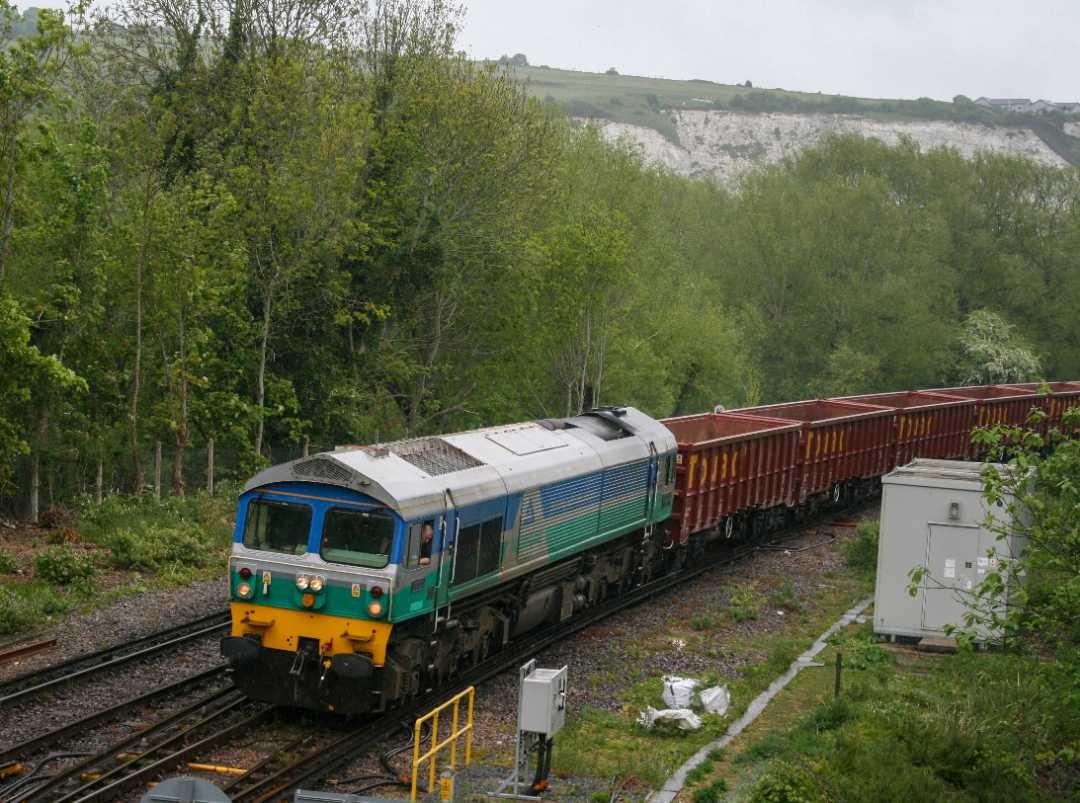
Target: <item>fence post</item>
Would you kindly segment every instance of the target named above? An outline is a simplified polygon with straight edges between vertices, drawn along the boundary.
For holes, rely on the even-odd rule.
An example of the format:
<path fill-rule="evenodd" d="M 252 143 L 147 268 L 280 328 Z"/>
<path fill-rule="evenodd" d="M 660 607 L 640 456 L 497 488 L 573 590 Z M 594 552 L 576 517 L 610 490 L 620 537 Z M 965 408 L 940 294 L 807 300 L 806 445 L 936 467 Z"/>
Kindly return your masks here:
<path fill-rule="evenodd" d="M 160 500 L 161 496 L 162 451 L 162 446 L 161 441 L 155 441 L 155 469 L 154 490 L 155 498 Z"/>
<path fill-rule="evenodd" d="M 212 496 L 214 493 L 214 437 L 208 439 L 208 454 L 207 477 L 207 493 Z"/>
<path fill-rule="evenodd" d="M 99 457 L 97 464 L 95 487 L 95 501 L 97 506 L 102 505 L 103 491 L 103 460 Z"/>
<path fill-rule="evenodd" d="M 835 672 L 834 699 L 839 698 L 841 691 L 841 681 L 843 658 L 842 652 L 838 651 L 836 655 Z"/>
<path fill-rule="evenodd" d="M 305 435 L 303 449 L 303 457 L 308 457 L 310 448 L 310 436 Z"/>
<path fill-rule="evenodd" d="M 29 518 L 32 523 L 38 523 L 40 510 L 39 505 L 40 481 L 40 452 L 35 448 L 31 460 L 31 475 L 29 509 Z"/>

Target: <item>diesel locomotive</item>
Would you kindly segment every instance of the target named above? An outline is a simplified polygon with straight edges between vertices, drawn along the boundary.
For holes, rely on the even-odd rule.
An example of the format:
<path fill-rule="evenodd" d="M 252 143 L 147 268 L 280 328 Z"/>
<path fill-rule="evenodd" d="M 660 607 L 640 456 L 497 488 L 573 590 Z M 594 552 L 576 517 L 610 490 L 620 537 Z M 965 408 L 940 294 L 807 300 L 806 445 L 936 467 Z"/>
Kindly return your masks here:
<path fill-rule="evenodd" d="M 232 631 L 222 642 L 222 653 L 231 660 L 236 685 L 253 699 L 350 714 L 382 709 L 431 689 L 527 630 L 558 621 L 669 568 L 686 550 L 675 550 L 663 525 L 671 514 L 676 462 L 676 439 L 666 427 L 633 408 L 595 410 L 578 416 L 328 452 L 270 468 L 251 479 L 240 498 L 230 565 Z"/>

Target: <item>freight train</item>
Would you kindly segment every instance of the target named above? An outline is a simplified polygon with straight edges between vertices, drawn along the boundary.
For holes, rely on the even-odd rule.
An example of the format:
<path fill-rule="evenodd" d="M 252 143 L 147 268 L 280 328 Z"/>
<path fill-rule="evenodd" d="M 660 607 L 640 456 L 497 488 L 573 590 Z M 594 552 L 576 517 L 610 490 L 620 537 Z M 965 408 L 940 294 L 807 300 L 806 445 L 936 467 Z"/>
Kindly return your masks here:
<path fill-rule="evenodd" d="M 1043 411 L 1041 427 L 1057 425 L 1064 410 L 1080 404 L 1080 383 L 1057 382 L 1046 385 L 965 387 L 807 401 L 656 420 L 631 407 L 595 409 L 579 415 L 320 453 L 266 469 L 249 481 L 240 497 L 230 561 L 231 633 L 220 644 L 238 687 L 253 699 L 349 715 L 386 709 L 438 687 L 530 630 L 562 621 L 698 558 L 710 538 L 750 538 L 822 508 L 874 494 L 882 474 L 916 457 L 977 458 L 971 432 L 997 423 L 1023 425 L 1034 407 Z"/>

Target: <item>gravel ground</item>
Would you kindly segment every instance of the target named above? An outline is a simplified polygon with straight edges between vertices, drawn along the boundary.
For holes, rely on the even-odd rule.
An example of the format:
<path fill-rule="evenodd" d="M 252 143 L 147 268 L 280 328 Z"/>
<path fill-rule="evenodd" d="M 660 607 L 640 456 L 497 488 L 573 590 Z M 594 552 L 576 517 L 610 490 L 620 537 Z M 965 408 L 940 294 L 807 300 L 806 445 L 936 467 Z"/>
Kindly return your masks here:
<path fill-rule="evenodd" d="M 6 707 L 0 722 L 0 747 L 7 747 L 88 715 L 118 702 L 206 669 L 221 662 L 218 644 L 219 636 L 213 635 L 183 645 L 166 655 L 153 657 L 127 665 L 122 669 L 63 686 L 54 691 Z M 224 609 L 227 592 L 226 578 L 194 583 L 187 587 L 151 592 L 124 598 L 109 606 L 73 617 L 41 632 L 37 638 L 57 638 L 57 645 L 52 649 L 3 665 L 1 679 L 48 666 L 76 656 L 118 644 Z"/>
<path fill-rule="evenodd" d="M 727 608 L 733 588 L 751 581 L 760 589 L 776 588 L 785 582 L 790 583 L 794 604 L 812 598 L 829 582 L 825 575 L 842 567 L 838 543 L 855 535 L 851 527 L 816 526 L 784 541 L 783 549 L 760 550 L 733 565 L 699 575 L 679 589 L 620 612 L 536 656 L 539 667 L 568 667 L 569 685 L 567 705 L 570 713 L 588 707 L 616 712 L 623 711 L 625 690 L 648 677 L 670 674 L 699 676 L 709 671 L 734 680 L 746 665 L 765 657 L 723 651 L 724 641 L 782 629 L 789 612 L 775 605 L 766 605 L 757 618 L 738 623 L 726 620 L 719 627 L 688 637 L 706 639 L 713 650 L 687 649 L 666 635 L 672 628 L 686 629 L 686 623 L 700 612 Z M 518 672 L 506 671 L 477 689 L 474 716 L 474 751 L 502 766 L 479 765 L 464 785 L 457 788 L 457 800 L 479 799 L 503 778 L 512 759 L 515 736 Z M 588 801 L 596 792 L 610 792 L 612 779 L 552 778 L 552 788 L 543 798 L 562 801 Z M 339 770 L 335 775 L 342 778 L 382 772 L 376 759 L 365 758 Z M 382 787 L 370 793 L 385 798 L 408 797 L 408 789 Z M 642 799 L 649 790 L 636 787 L 622 791 L 620 799 Z M 408 761 L 399 757 L 398 766 L 408 767 Z M 871 518 L 877 511 L 871 508 L 864 515 Z"/>
<path fill-rule="evenodd" d="M 228 596 L 227 576 L 195 583 L 185 587 L 171 588 L 125 597 L 110 605 L 82 614 L 76 614 L 59 623 L 36 631 L 27 641 L 55 638 L 58 643 L 50 649 L 0 665 L 0 681 L 94 651 L 116 645 L 226 608 Z"/>

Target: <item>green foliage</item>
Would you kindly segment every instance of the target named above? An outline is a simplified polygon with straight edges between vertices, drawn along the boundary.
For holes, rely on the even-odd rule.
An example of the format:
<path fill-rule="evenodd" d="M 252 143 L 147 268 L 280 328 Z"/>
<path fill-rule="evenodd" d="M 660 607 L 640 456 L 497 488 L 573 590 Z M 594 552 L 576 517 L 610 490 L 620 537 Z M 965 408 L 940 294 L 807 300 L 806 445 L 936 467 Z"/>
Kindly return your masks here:
<path fill-rule="evenodd" d="M 668 109 L 711 107 L 853 109 L 948 118 L 988 114 L 974 104 L 872 101 L 531 68 L 520 53 L 500 65 L 472 63 L 458 54 L 454 39 L 460 17 L 451 3 L 392 0 L 372 5 L 329 4 L 311 29 L 282 7 L 233 17 L 227 4 L 205 6 L 201 25 L 124 0 L 105 24 L 71 35 L 59 13 L 38 12 L 35 35 L 21 35 L 0 54 L 0 228 L 11 228 L 0 249 L 0 484 L 33 455 L 53 480 L 58 502 L 75 497 L 100 459 L 109 486 L 139 493 L 155 441 L 163 441 L 172 494 L 183 492 L 192 450 L 213 437 L 233 477 L 299 452 L 299 444 L 360 443 L 575 412 L 594 403 L 634 404 L 657 417 L 796 397 L 945 384 L 963 363 L 962 311 L 994 309 L 1053 375 L 1080 374 L 1080 335 L 1073 324 L 1080 292 L 1075 262 L 1080 181 L 1074 173 L 989 154 L 965 161 L 958 153 L 839 136 L 746 180 L 736 193 L 647 166 L 637 152 L 576 124 L 527 94 L 538 89 L 581 115 L 641 122 L 673 136 Z M 129 523 L 114 522 L 111 542 L 121 563 L 173 565 L 159 544 L 185 540 L 185 531 L 145 537 Z"/>
<path fill-rule="evenodd" d="M 843 652 L 843 669 L 849 669 L 862 670 L 891 664 L 892 660 L 889 654 L 874 638 L 871 633 L 861 632 L 856 635 L 850 635 L 839 633 L 833 635 L 828 642 Z"/>
<path fill-rule="evenodd" d="M 89 555 L 77 551 L 68 545 L 50 547 L 37 555 L 35 559 L 35 571 L 37 576 L 50 582 L 60 585 L 68 585 L 80 579 L 92 577 L 95 571 L 93 558 Z"/>
<path fill-rule="evenodd" d="M 183 498 L 169 497 L 159 502 L 149 495 L 129 498 L 117 496 L 107 498 L 101 506 L 88 505 L 81 516 L 84 537 L 110 549 L 112 563 L 119 568 L 157 570 L 168 568 L 174 572 L 176 566 L 203 567 L 221 559 L 228 547 L 230 534 L 229 528 L 234 497 L 226 487 L 225 492 L 212 497 L 202 493 Z"/>
<path fill-rule="evenodd" d="M 691 628 L 697 631 L 701 631 L 714 629 L 718 625 L 718 621 L 716 617 L 707 615 L 696 615 L 690 618 Z"/>
<path fill-rule="evenodd" d="M 693 791 L 692 797 L 693 803 L 719 803 L 723 798 L 723 794 L 728 791 L 728 786 L 725 780 L 721 778 L 713 781 L 707 785 L 698 788 Z"/>
<path fill-rule="evenodd" d="M 12 574 L 17 570 L 18 566 L 13 556 L 6 552 L 0 550 L 0 574 Z"/>
<path fill-rule="evenodd" d="M 961 340 L 962 353 L 958 376 L 963 384 L 998 384 L 1014 382 L 1026 382 L 1038 377 L 1042 370 L 1041 362 L 1024 339 L 1018 336 L 1016 329 L 999 315 L 988 310 L 975 310 L 965 318 Z"/>
<path fill-rule="evenodd" d="M 765 596 L 750 583 L 742 583 L 732 588 L 728 609 L 728 613 L 734 621 L 739 622 L 757 619 L 765 603 Z"/>
<path fill-rule="evenodd" d="M 822 799 L 811 777 L 805 771 L 784 762 L 775 762 L 768 767 L 765 773 L 756 783 L 749 797 L 750 803 L 814 803 Z"/>
<path fill-rule="evenodd" d="M 841 551 L 847 566 L 872 575 L 876 573 L 879 541 L 879 532 L 880 526 L 878 521 L 865 521 L 858 524 L 855 538 L 843 541 L 841 545 Z"/>

